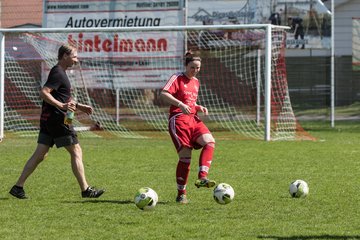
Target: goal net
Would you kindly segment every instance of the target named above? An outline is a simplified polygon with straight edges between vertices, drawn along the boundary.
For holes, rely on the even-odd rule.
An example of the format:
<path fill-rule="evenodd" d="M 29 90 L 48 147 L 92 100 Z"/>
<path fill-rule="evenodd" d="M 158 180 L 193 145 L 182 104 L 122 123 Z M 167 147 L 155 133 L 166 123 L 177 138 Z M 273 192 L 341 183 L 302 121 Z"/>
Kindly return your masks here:
<path fill-rule="evenodd" d="M 74 29 L 34 29 L 23 31 L 18 29 L 2 30 L 5 48 L 3 64 L 4 98 L 2 109 L 2 121 L 4 130 L 23 136 L 34 136 L 38 132 L 41 101 L 39 91 L 47 79 L 48 72 L 57 62 L 57 50 L 61 44 L 71 44 L 77 48 L 80 63 L 67 71 L 72 87 L 72 95 L 77 101 L 93 106 L 95 113 L 89 116 L 76 111 L 74 125 L 80 134 L 95 137 L 106 135 L 137 138 L 148 137 L 143 131 L 152 131 L 167 132 L 168 106 L 159 100 L 159 93 L 166 82 L 173 73 L 184 71 L 183 58 L 185 51 L 190 49 L 202 57 L 202 68 L 198 76 L 200 83 L 198 103 L 209 108 L 209 116 L 201 116 L 211 130 L 231 131 L 248 138 L 264 139 L 267 130 L 272 140 L 295 139 L 299 137 L 299 130 L 290 101 L 287 82 L 285 60 L 285 30 L 271 25 L 233 26 L 199 26 L 140 28 Z M 266 86 L 270 86 L 268 96 L 266 94 Z M 266 39 L 270 35 L 271 45 Z M 270 107 L 267 112 L 266 106 Z"/>

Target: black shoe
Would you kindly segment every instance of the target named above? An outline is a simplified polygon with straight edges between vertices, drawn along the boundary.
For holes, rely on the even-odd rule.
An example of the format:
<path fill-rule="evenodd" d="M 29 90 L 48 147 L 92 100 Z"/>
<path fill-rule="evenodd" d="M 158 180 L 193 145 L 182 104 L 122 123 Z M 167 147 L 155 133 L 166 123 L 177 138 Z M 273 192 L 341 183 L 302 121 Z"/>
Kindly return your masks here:
<path fill-rule="evenodd" d="M 89 186 L 84 192 L 83 190 L 81 194 L 83 198 L 97 198 L 101 196 L 105 191 L 104 189 L 97 189 L 93 187 Z"/>
<path fill-rule="evenodd" d="M 21 187 L 14 185 L 9 192 L 11 195 L 19 199 L 27 199 L 26 194 L 25 196 L 25 192 L 23 188 L 24 187 Z"/>
<path fill-rule="evenodd" d="M 199 179 L 195 181 L 195 186 L 198 188 L 202 187 L 211 188 L 215 186 L 216 184 L 217 183 L 213 180 L 210 180 L 206 178 L 202 179 Z"/>

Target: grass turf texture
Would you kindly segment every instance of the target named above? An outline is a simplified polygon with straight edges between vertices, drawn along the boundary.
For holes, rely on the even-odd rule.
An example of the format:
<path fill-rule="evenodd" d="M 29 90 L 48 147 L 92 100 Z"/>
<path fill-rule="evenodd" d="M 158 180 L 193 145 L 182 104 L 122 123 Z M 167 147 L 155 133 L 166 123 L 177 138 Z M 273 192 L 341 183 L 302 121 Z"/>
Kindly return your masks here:
<path fill-rule="evenodd" d="M 30 200 L 19 200 L 10 196 L 8 192 L 20 173 L 25 162 L 34 149 L 36 139 L 8 137 L 0 145 L 0 239 L 185 239 L 360 239 L 359 186 L 360 165 L 359 158 L 359 139 L 360 127 L 358 123 L 339 123 L 334 130 L 324 126 L 329 124 L 313 122 L 302 124 L 313 136 L 317 137 L 318 141 L 268 142 L 249 140 L 239 140 L 227 133 L 214 132 L 217 141 L 215 155 L 210 175 L 215 181 L 228 183 L 235 189 L 235 200 L 227 205 L 219 205 L 212 199 L 212 189 L 197 189 L 193 184 L 196 178 L 199 151 L 194 151 L 188 187 L 188 196 L 191 201 L 189 205 L 179 205 L 175 203 L 176 192 L 175 173 L 177 157 L 169 137 L 142 139 L 120 139 L 80 138 L 83 149 L 86 174 L 90 184 L 108 189 L 99 200 L 85 200 L 80 197 L 80 191 L 71 170 L 68 154 L 64 149 L 52 149 L 48 157 L 28 180 L 25 189 Z M 132 201 L 138 188 L 146 186 L 153 188 L 159 194 L 159 202 L 154 211 L 148 212 L 139 210 Z M 292 199 L 288 192 L 289 183 L 296 179 L 303 179 L 309 183 L 310 195 L 304 199 Z"/>

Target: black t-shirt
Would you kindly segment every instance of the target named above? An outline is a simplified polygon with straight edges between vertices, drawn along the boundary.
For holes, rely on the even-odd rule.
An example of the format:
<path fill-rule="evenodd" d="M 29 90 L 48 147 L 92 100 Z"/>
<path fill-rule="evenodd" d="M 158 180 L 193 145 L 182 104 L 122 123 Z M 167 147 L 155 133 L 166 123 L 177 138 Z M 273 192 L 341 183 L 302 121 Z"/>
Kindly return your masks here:
<path fill-rule="evenodd" d="M 303 30 L 303 24 L 302 26 L 303 19 L 298 17 L 296 17 L 292 19 L 292 28 L 295 29 L 296 27 L 297 24 L 298 26 L 298 31 Z"/>
<path fill-rule="evenodd" d="M 47 80 L 44 86 L 45 86 L 54 90 L 50 94 L 57 100 L 63 103 L 69 102 L 71 98 L 71 85 L 67 75 L 65 71 L 58 65 L 56 65 L 51 69 Z M 55 118 L 60 119 L 65 115 L 66 111 L 59 109 L 44 101 L 43 100 L 42 106 L 41 121 L 46 121 L 50 118 L 54 119 Z"/>
<path fill-rule="evenodd" d="M 269 16 L 269 21 L 271 21 L 271 24 L 274 25 L 281 25 L 281 18 L 279 13 L 272 13 L 270 17 Z"/>

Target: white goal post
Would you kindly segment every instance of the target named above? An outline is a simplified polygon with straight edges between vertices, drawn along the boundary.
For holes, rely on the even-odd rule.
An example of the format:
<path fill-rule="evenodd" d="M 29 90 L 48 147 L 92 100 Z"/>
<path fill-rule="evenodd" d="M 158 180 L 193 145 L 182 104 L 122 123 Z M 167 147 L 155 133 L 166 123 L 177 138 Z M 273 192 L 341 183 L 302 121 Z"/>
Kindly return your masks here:
<path fill-rule="evenodd" d="M 37 135 L 41 100 L 38 94 L 39 90 L 46 80 L 49 69 L 57 63 L 57 49 L 62 44 L 71 44 L 77 47 L 80 64 L 67 71 L 71 82 L 73 95 L 78 101 L 91 104 L 96 112 L 91 116 L 76 113 L 75 127 L 83 134 L 96 137 L 102 136 L 105 130 L 108 134 L 123 137 L 143 137 L 141 130 L 167 132 L 167 117 L 168 107 L 158 99 L 158 94 L 162 87 L 173 73 L 183 71 L 182 55 L 189 49 L 200 54 L 202 61 L 202 69 L 199 74 L 200 84 L 198 102 L 209 108 L 209 116 L 200 116 L 211 125 L 222 130 L 234 132 L 249 138 L 269 140 L 290 140 L 299 138 L 299 127 L 293 112 L 288 91 L 285 61 L 285 27 L 275 26 L 267 24 L 252 24 L 248 25 L 178 26 L 122 28 L 42 28 L 20 29 L 0 29 L 1 52 L 0 65 L 1 69 L 0 116 L 0 139 L 4 138 L 5 132 L 9 131 L 22 136 Z"/>

